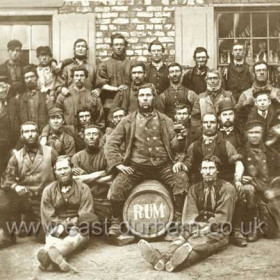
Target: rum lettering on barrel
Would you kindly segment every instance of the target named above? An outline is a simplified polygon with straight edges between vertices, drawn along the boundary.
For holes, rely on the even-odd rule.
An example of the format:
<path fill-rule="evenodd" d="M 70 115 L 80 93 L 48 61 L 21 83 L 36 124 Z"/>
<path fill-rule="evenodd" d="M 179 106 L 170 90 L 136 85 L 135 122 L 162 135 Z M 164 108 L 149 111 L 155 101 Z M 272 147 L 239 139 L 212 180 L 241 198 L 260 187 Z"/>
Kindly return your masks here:
<path fill-rule="evenodd" d="M 150 204 L 135 204 L 134 207 L 134 220 L 143 219 L 160 218 L 164 218 L 165 216 L 165 205 L 162 203 L 161 202 L 158 206 L 156 203 L 152 203 Z"/>

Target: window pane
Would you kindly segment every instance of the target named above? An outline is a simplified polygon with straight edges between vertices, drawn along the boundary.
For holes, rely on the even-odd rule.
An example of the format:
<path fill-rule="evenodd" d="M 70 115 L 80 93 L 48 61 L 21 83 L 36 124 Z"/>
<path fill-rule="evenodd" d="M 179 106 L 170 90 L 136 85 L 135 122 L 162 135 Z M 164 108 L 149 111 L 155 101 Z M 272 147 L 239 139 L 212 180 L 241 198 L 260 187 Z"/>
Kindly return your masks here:
<path fill-rule="evenodd" d="M 21 61 L 23 64 L 24 65 L 28 64 L 30 63 L 29 58 L 29 50 L 22 50 L 21 55 Z"/>
<path fill-rule="evenodd" d="M 220 14 L 219 13 L 218 18 L 219 38 L 233 38 L 233 14 L 229 14 L 227 13 L 225 14 Z"/>
<path fill-rule="evenodd" d="M 278 64 L 280 60 L 280 39 L 270 39 L 269 44 L 270 49 L 268 55 L 268 62 L 271 63 L 276 63 Z"/>
<path fill-rule="evenodd" d="M 12 38 L 15 39 L 20 40 L 23 45 L 23 49 L 29 49 L 30 47 L 30 26 L 28 25 L 13 25 L 12 28 Z"/>
<path fill-rule="evenodd" d="M 250 23 L 250 14 L 248 13 L 235 13 L 234 16 L 234 25 L 236 37 L 240 38 L 249 37 L 251 36 Z"/>
<path fill-rule="evenodd" d="M 49 46 L 50 42 L 49 41 L 49 26 L 47 25 L 32 25 L 31 28 L 32 41 L 31 46 L 32 49 L 36 49 L 39 46 Z"/>
<path fill-rule="evenodd" d="M 267 61 L 267 40 L 265 39 L 254 39 L 253 42 L 253 54 L 254 62 L 262 60 Z"/>
<path fill-rule="evenodd" d="M 36 64 L 38 64 L 38 60 L 36 54 L 36 50 L 32 50 L 28 53 L 30 53 L 30 59 L 29 63 Z"/>
<path fill-rule="evenodd" d="M 9 58 L 7 50 L 0 50 L 0 64 L 4 63 L 5 61 Z"/>
<path fill-rule="evenodd" d="M 272 37 L 276 37 L 280 38 L 280 13 L 270 13 L 269 16 L 269 36 Z"/>
<path fill-rule="evenodd" d="M 223 40 L 219 40 L 219 63 L 223 64 L 230 63 L 231 59 L 231 52 L 232 46 L 234 42 L 234 40 L 230 39 L 225 39 Z"/>
<path fill-rule="evenodd" d="M 253 13 L 252 16 L 252 21 L 253 37 L 266 37 L 267 35 L 267 14 L 263 13 Z"/>
<path fill-rule="evenodd" d="M 0 50 L 7 50 L 7 45 L 8 41 L 12 40 L 11 39 L 11 26 L 9 25 L 0 25 L 0 32 L 1 36 L 0 45 Z"/>

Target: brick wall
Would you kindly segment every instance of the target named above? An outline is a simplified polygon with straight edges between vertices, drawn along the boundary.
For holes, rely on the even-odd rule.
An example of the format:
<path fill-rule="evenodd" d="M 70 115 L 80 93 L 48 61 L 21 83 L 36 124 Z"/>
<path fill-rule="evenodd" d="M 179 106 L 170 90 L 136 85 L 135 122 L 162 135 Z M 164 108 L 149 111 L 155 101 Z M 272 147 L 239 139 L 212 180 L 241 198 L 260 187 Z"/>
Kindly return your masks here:
<path fill-rule="evenodd" d="M 120 32 L 128 39 L 129 43 L 127 54 L 130 58 L 145 61 L 148 59 L 148 46 L 150 42 L 157 38 L 166 46 L 166 60 L 169 62 L 174 61 L 175 57 L 175 8 L 182 6 L 194 6 L 208 5 L 220 3 L 230 4 L 245 3 L 279 3 L 278 0 L 186 0 L 95 0 L 87 0 L 73 1 L 65 0 L 64 6 L 60 8 L 59 13 L 96 13 L 96 58 L 101 60 L 105 59 L 111 55 L 110 46 L 110 37 L 112 33 Z"/>

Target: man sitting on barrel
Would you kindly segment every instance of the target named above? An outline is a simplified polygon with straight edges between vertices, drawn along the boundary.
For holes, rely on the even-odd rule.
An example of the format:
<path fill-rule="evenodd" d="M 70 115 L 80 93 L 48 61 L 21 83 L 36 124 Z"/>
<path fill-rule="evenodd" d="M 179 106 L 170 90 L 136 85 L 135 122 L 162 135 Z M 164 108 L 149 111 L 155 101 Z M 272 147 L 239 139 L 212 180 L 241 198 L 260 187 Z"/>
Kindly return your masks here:
<path fill-rule="evenodd" d="M 155 249 L 146 240 L 140 240 L 138 244 L 139 248 L 144 259 L 148 262 L 153 265 L 154 269 L 159 270 L 165 270 L 169 272 L 174 271 L 178 266 L 187 267 L 198 261 L 207 257 L 223 248 L 228 244 L 232 218 L 237 198 L 237 194 L 234 186 L 230 183 L 218 178 L 218 170 L 221 165 L 221 161 L 215 156 L 207 155 L 202 161 L 200 170 L 202 177 L 202 181 L 191 186 L 185 201 L 182 222 L 183 225 L 181 233 L 178 238 L 171 243 L 167 253 L 162 253 Z"/>
<path fill-rule="evenodd" d="M 182 211 L 184 198 L 188 190 L 188 178 L 185 172 L 181 171 L 175 174 L 172 170 L 172 166 L 174 162 L 172 151 L 179 143 L 175 133 L 172 120 L 163 114 L 157 111 L 154 106 L 156 93 L 154 85 L 149 83 L 140 87 L 138 93 L 138 110 L 122 119 L 105 144 L 105 154 L 108 164 L 109 170 L 116 170 L 120 171 L 116 177 L 110 189 L 110 197 L 113 215 L 112 222 L 109 232 L 109 236 L 116 237 L 120 235 L 120 225 L 123 207 L 124 203 L 131 191 L 137 184 L 146 179 L 153 179 L 161 181 L 170 190 L 173 195 L 175 207 L 175 219 L 180 219 Z M 124 142 L 126 154 L 123 159 L 120 153 L 119 148 Z"/>

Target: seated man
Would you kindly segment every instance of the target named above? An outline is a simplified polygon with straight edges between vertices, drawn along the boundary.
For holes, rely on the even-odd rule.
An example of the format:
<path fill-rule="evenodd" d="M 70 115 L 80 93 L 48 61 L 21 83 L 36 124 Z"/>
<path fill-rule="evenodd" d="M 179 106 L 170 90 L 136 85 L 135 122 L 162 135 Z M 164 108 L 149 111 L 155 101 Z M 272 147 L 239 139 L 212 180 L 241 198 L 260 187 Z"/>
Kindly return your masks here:
<path fill-rule="evenodd" d="M 252 222 L 246 239 L 250 242 L 256 242 L 260 236 L 256 226 L 256 220 L 260 220 L 265 225 L 261 228 L 265 237 L 272 238 L 278 236 L 280 228 L 277 227 L 277 222 L 280 226 L 280 208 L 271 208 L 270 200 L 270 193 L 274 191 L 274 190 L 279 191 L 280 159 L 279 153 L 278 152 L 263 144 L 262 136 L 264 129 L 263 123 L 258 120 L 251 120 L 246 123 L 245 129 L 247 144 L 239 151 L 243 156 L 243 161 L 245 168 L 244 176 L 242 177 L 242 181 L 247 201 L 247 208 L 246 210 L 247 222 Z M 276 212 L 278 215 L 274 216 Z"/>
<path fill-rule="evenodd" d="M 207 89 L 205 92 L 199 94 L 193 106 L 192 113 L 192 124 L 195 126 L 201 126 L 201 119 L 204 114 L 209 112 L 217 114 L 218 108 L 219 103 L 224 100 L 230 100 L 234 106 L 236 103 L 235 99 L 230 91 L 225 91 L 222 86 L 222 77 L 221 73 L 217 70 L 212 69 L 208 70 L 205 79 L 206 79 Z"/>
<path fill-rule="evenodd" d="M 43 270 L 54 270 L 54 263 L 62 271 L 66 272 L 72 270 L 71 266 L 65 261 L 64 257 L 68 255 L 85 244 L 90 238 L 89 233 L 92 223 L 98 222 L 98 218 L 93 213 L 93 201 L 88 186 L 72 178 L 72 173 L 70 159 L 68 156 L 59 156 L 55 162 L 54 169 L 57 180 L 48 185 L 44 190 L 41 202 L 41 214 L 42 222 L 46 235 L 46 245 L 38 251 L 37 257 Z"/>
<path fill-rule="evenodd" d="M 93 198 L 102 199 L 106 199 L 108 192 L 109 188 L 108 184 L 111 180 L 111 176 L 107 175 L 106 168 L 107 170 L 107 165 L 103 149 L 100 146 L 101 132 L 99 127 L 94 125 L 88 125 L 84 130 L 84 140 L 86 145 L 85 149 L 75 154 L 72 158 L 73 168 L 73 172 L 76 177 L 74 178 L 81 180 L 89 186 L 92 194 Z M 98 217 L 100 215 L 95 211 Z"/>
<path fill-rule="evenodd" d="M 126 115 L 126 111 L 122 108 L 120 107 L 116 107 L 110 111 L 109 120 L 110 126 L 107 127 L 105 133 L 102 138 L 101 142 L 101 146 L 104 146 L 108 138 L 111 134 L 112 132 L 120 122 Z"/>
<path fill-rule="evenodd" d="M 142 255 L 146 261 L 153 265 L 154 269 L 159 270 L 165 270 L 169 272 L 173 271 L 178 267 L 184 268 L 189 266 L 202 259 L 206 258 L 212 254 L 217 252 L 228 245 L 232 218 L 237 197 L 236 191 L 234 186 L 218 177 L 218 171 L 221 163 L 217 157 L 213 156 L 207 156 L 202 161 L 200 171 L 202 175 L 202 181 L 191 186 L 187 197 L 186 198 L 183 212 L 182 227 L 182 232 L 176 240 L 172 242 L 167 253 L 162 253 L 155 249 L 145 240 L 140 240 L 138 245 Z"/>
<path fill-rule="evenodd" d="M 75 142 L 73 137 L 64 126 L 64 119 L 63 112 L 61 109 L 57 108 L 52 108 L 49 112 L 49 130 L 45 133 L 41 135 L 41 145 L 42 143 L 42 139 L 45 138 L 46 144 L 47 146 L 51 146 L 52 147 L 56 150 L 59 155 L 69 155 L 70 157 L 74 155 L 75 153 Z"/>
<path fill-rule="evenodd" d="M 190 123 L 191 113 L 191 107 L 188 105 L 182 104 L 178 104 L 175 108 L 175 113 L 174 117 L 175 121 L 174 126 L 175 131 L 178 135 L 179 138 L 185 139 L 185 141 L 180 141 L 179 143 L 179 147 L 176 151 L 176 155 L 175 157 L 176 161 L 181 161 L 183 160 L 185 156 L 185 152 L 191 143 L 195 140 L 200 136 L 200 132 L 192 128 Z"/>
<path fill-rule="evenodd" d="M 156 92 L 155 88 L 153 84 L 147 84 L 140 87 L 138 93 L 138 110 L 122 119 L 105 144 L 105 155 L 110 170 L 120 171 L 112 184 L 110 191 L 110 197 L 113 215 L 112 220 L 112 224 L 108 234 L 112 237 L 120 236 L 120 225 L 122 214 L 123 206 L 131 190 L 144 179 L 153 179 L 158 180 L 165 184 L 170 190 L 173 195 L 175 203 L 176 220 L 181 216 L 184 198 L 185 195 L 188 191 L 188 179 L 186 173 L 182 171 L 176 174 L 172 172 L 173 158 L 172 150 L 178 146 L 178 140 L 175 133 L 172 120 L 166 116 L 155 110 L 154 103 Z M 119 149 L 124 142 L 125 148 L 125 157 L 122 156 Z"/>
<path fill-rule="evenodd" d="M 1 190 L 0 191 L 0 227 L 2 227 L 5 233 L 4 240 L 0 240 L 0 246 L 6 246 L 15 242 L 16 234 L 15 229 L 11 228 L 11 223 L 13 222 L 19 223 L 20 221 L 21 214 L 24 213 L 28 222 L 36 223 L 40 223 L 40 202 L 42 193 L 45 186 L 54 181 L 53 164 L 57 156 L 56 152 L 53 148 L 46 146 L 40 146 L 38 139 L 38 126 L 32 122 L 27 122 L 21 126 L 21 135 L 24 145 L 24 147 L 18 151 L 10 158 L 5 174 L 5 179 Z M 34 232 L 40 241 L 41 236 L 40 231 Z"/>
<path fill-rule="evenodd" d="M 78 110 L 79 110 L 86 106 L 90 108 L 92 117 L 92 121 L 104 127 L 103 108 L 99 97 L 93 97 L 90 90 L 85 87 L 85 82 L 88 75 L 87 69 L 83 66 L 76 66 L 72 68 L 72 72 L 73 82 L 69 88 L 69 92 L 66 97 L 62 92 L 58 97 L 56 101 L 56 107 L 57 107 L 63 110 L 65 119 L 67 125 L 73 125 L 77 128 L 77 122 L 76 117 Z"/>

